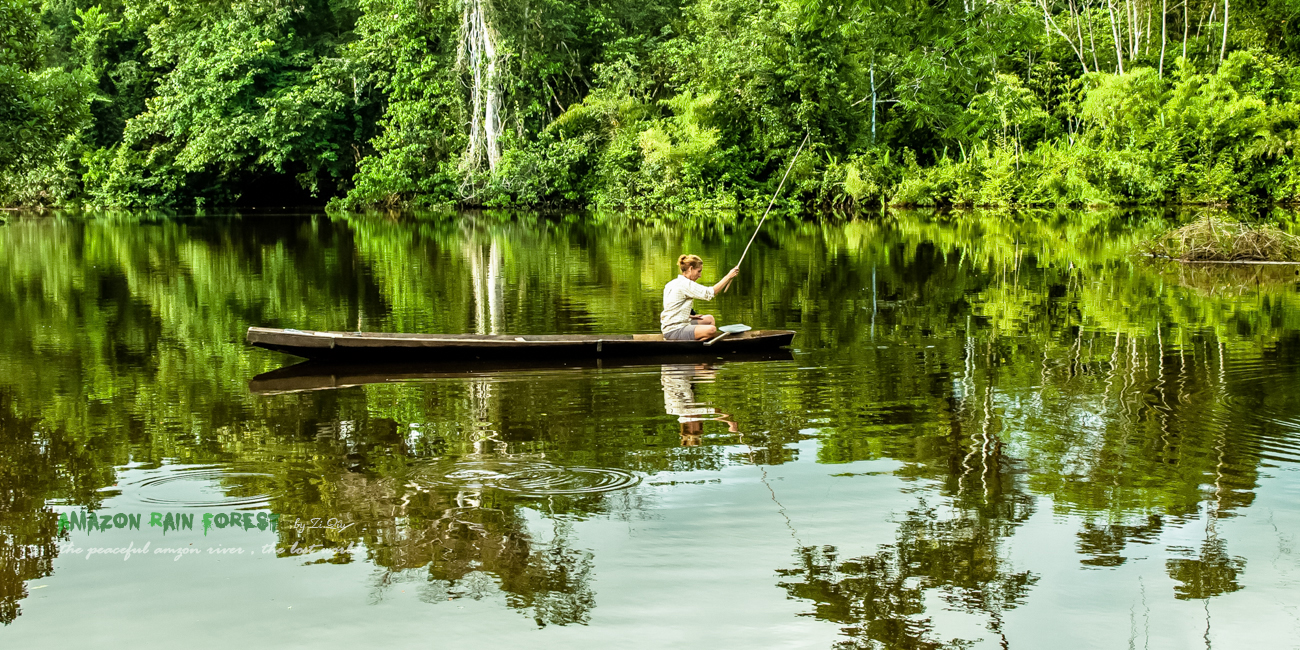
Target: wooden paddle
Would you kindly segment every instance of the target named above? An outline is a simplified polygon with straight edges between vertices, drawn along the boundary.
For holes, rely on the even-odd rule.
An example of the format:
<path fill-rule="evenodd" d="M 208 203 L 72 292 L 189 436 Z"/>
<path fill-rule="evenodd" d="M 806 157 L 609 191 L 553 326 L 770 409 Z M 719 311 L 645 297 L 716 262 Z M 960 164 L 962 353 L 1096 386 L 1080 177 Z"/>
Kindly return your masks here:
<path fill-rule="evenodd" d="M 711 346 L 718 341 L 730 334 L 742 333 L 752 329 L 750 326 L 742 324 L 734 324 L 730 325 L 722 326 L 718 328 L 721 333 L 717 336 L 704 343 L 705 346 Z"/>

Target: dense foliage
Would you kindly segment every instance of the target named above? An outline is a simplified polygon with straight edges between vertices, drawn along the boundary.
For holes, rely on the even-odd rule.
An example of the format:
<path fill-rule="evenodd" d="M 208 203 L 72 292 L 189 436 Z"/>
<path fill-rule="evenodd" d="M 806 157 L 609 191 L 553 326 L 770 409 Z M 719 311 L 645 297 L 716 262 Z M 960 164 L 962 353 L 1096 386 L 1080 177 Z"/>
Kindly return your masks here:
<path fill-rule="evenodd" d="M 810 133 L 810 147 L 795 169 L 790 200 L 824 210 L 882 205 L 1005 205 L 1284 202 L 1300 197 L 1295 145 L 1300 118 L 1300 0 L 1107 0 L 847 0 L 609 0 L 584 4 L 545 0 L 246 0 L 180 4 L 151 0 L 2 0 L 0 12 L 0 195 L 6 203 L 190 206 L 325 201 L 352 208 L 420 204 L 738 207 L 765 200 L 800 140 Z"/>

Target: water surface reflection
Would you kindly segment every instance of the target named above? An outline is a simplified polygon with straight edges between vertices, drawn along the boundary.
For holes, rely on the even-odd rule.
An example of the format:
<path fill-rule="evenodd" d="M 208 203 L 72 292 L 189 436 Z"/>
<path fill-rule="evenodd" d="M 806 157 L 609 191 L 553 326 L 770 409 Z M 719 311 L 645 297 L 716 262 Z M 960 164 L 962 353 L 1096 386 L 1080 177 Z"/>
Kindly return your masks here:
<path fill-rule="evenodd" d="M 776 223 L 740 284 L 716 303 L 726 320 L 800 331 L 789 357 L 535 367 L 523 361 L 494 368 L 431 364 L 366 368 L 301 364 L 242 344 L 247 326 L 526 334 L 655 331 L 660 291 L 679 252 L 735 260 L 747 238 L 708 219 L 681 222 L 495 214 L 456 217 L 104 218 L 10 218 L 0 233 L 0 614 L 5 642 L 24 646 L 71 616 L 190 631 L 149 614 L 179 600 L 265 626 L 269 640 L 288 644 L 325 624 L 361 644 L 381 629 L 399 639 L 425 639 L 434 629 L 449 643 L 704 645 L 898 647 L 1058 645 L 1060 629 L 1089 629 L 1097 645 L 1286 644 L 1298 625 L 1293 530 L 1299 529 L 1300 303 L 1295 273 L 1259 272 L 1249 277 L 1150 264 L 1128 257 L 1131 243 L 1172 216 L 1092 212 L 1007 215 L 902 213 L 850 223 Z M 137 557 L 117 563 L 75 555 L 77 544 L 237 546 L 237 542 L 268 556 Z M 277 530 L 154 531 L 147 525 L 151 512 L 278 514 Z M 61 512 L 141 515 L 140 529 L 58 530 Z M 122 584 L 138 595 L 135 610 L 117 610 Z"/>

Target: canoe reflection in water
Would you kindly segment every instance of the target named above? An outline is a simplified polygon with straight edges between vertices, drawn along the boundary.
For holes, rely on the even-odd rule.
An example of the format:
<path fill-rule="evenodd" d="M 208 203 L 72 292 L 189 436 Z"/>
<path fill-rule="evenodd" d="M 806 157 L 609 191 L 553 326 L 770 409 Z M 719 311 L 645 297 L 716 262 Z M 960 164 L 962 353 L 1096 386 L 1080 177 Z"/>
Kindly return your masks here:
<path fill-rule="evenodd" d="M 620 369 L 652 368 L 671 361 L 665 367 L 706 368 L 711 370 L 716 364 L 699 364 L 700 354 L 664 357 L 632 357 L 612 359 L 571 359 L 567 360 L 539 359 L 473 361 L 453 360 L 439 362 L 361 363 L 335 363 L 324 361 L 306 361 L 257 375 L 248 384 L 251 393 L 263 396 L 321 390 L 330 390 L 377 384 L 431 381 L 447 379 L 532 380 L 547 379 L 559 376 Z M 726 363 L 773 361 L 790 361 L 793 357 L 788 350 L 780 350 L 776 352 L 727 354 Z"/>
<path fill-rule="evenodd" d="M 694 387 L 695 383 L 712 383 L 716 377 L 716 369 L 712 364 L 662 364 L 661 369 L 661 383 L 664 394 L 665 409 L 668 414 L 677 416 L 680 427 L 681 442 L 683 446 L 696 446 L 700 444 L 705 421 L 714 421 L 725 423 L 729 433 L 739 433 L 739 426 L 730 415 L 723 413 L 703 402 L 696 401 Z"/>

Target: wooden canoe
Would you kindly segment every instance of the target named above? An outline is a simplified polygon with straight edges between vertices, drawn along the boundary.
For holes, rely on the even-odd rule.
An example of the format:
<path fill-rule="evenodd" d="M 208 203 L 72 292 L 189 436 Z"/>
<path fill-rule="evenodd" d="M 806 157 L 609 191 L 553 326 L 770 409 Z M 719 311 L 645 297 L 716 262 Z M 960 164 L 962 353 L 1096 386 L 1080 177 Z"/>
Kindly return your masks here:
<path fill-rule="evenodd" d="M 733 353 L 771 351 L 789 345 L 796 332 L 789 330 L 756 330 L 730 335 L 709 346 L 699 341 L 667 341 L 659 334 L 595 335 L 519 335 L 419 334 L 355 332 L 334 332 L 250 327 L 247 334 L 248 344 L 305 358 L 358 362 L 441 360 L 458 359 L 578 359 L 702 355 L 720 356 Z"/>
<path fill-rule="evenodd" d="M 759 353 L 733 353 L 716 357 L 698 355 L 642 357 L 596 358 L 563 360 L 549 359 L 522 359 L 368 363 L 346 362 L 338 363 L 326 360 L 309 360 L 260 374 L 250 381 L 249 388 L 252 394 L 268 395 L 348 388 L 373 384 L 436 381 L 446 379 L 485 379 L 493 381 L 560 379 L 587 372 L 622 371 L 653 368 L 656 375 L 663 365 L 683 364 L 692 367 L 701 363 L 716 366 L 723 364 L 766 362 L 788 362 L 794 360 L 791 352 L 785 349 Z"/>

